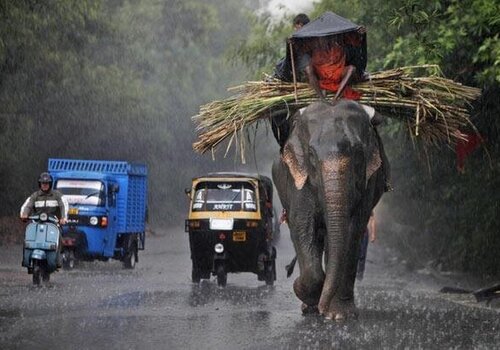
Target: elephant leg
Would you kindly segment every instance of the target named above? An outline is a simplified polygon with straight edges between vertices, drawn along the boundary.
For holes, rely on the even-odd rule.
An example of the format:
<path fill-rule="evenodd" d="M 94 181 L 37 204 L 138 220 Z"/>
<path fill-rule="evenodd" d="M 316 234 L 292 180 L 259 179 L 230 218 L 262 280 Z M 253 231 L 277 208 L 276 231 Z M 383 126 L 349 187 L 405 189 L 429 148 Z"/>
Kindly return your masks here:
<path fill-rule="evenodd" d="M 351 231 L 347 237 L 346 246 L 347 248 L 344 257 L 344 264 L 337 294 L 331 300 L 329 308 L 329 313 L 325 316 L 332 319 L 340 320 L 346 318 L 355 317 L 359 314 L 354 301 L 354 288 L 361 246 L 361 239 L 368 222 L 368 214 L 357 214 L 363 216 L 360 218 L 355 218 L 350 229 Z M 366 208 L 363 212 L 369 212 Z"/>
<path fill-rule="evenodd" d="M 294 290 L 298 298 L 304 303 L 303 308 L 303 312 L 308 312 L 316 308 L 324 281 L 324 273 L 322 268 L 321 259 L 323 251 L 322 239 L 315 230 L 314 213 L 317 204 L 310 188 L 307 186 L 300 190 L 296 189 L 293 179 L 286 165 L 279 160 L 274 162 L 272 170 L 273 179 L 283 206 L 287 210 L 288 224 L 292 241 L 293 242 L 299 266 L 299 276 L 294 282 Z"/>
<path fill-rule="evenodd" d="M 322 239 L 316 228 L 314 213 L 314 202 L 312 196 L 305 187 L 300 191 L 302 195 L 295 198 L 296 202 L 299 206 L 291 206 L 289 216 L 289 226 L 299 265 L 300 273 L 299 277 L 294 282 L 294 291 L 297 296 L 304 304 L 302 310 L 306 313 L 317 307 L 323 286 L 324 278 L 324 274 L 321 261 L 323 252 Z"/>

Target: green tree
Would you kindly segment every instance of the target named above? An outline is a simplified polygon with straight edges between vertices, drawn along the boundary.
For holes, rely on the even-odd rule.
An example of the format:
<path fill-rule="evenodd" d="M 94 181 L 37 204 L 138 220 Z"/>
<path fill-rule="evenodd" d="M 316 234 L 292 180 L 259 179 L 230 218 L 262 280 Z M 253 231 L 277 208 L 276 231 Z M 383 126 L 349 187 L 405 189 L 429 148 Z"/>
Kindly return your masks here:
<path fill-rule="evenodd" d="M 36 175 L 46 169 L 48 157 L 61 157 L 91 159 L 122 159 L 147 163 L 150 171 L 150 216 L 154 222 L 171 224 L 176 222 L 185 210 L 183 189 L 192 177 L 201 170 L 215 167 L 209 157 L 195 156 L 190 148 L 195 135 L 190 118 L 203 102 L 224 96 L 228 82 L 242 80 L 242 66 L 230 66 L 224 58 L 227 42 L 247 32 L 241 11 L 245 8 L 244 1 L 227 2 L 220 0 L 204 1 L 198 0 L 130 1 L 74 0 L 40 1 L 32 0 L 0 1 L 0 138 L 0 180 L 10 189 L 1 193 L 0 216 L 16 214 L 21 203 L 36 185 Z"/>

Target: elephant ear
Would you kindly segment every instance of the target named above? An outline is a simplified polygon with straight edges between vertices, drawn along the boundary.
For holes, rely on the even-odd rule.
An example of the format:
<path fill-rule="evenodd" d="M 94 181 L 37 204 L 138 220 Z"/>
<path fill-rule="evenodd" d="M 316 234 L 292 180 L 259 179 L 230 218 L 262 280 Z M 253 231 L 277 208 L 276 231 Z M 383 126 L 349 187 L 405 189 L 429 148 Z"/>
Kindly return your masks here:
<path fill-rule="evenodd" d="M 298 190 L 302 189 L 307 179 L 308 175 L 306 168 L 304 154 L 299 138 L 296 131 L 292 132 L 292 133 L 284 147 L 282 155 L 282 161 L 287 165 L 290 172 L 294 180 L 295 186 Z"/>
<path fill-rule="evenodd" d="M 375 143 L 372 148 L 373 148 L 369 154 L 368 155 L 368 160 L 366 170 L 366 183 L 369 183 L 368 182 L 371 177 L 381 166 L 382 160 L 381 162 L 380 150 L 378 144 Z"/>

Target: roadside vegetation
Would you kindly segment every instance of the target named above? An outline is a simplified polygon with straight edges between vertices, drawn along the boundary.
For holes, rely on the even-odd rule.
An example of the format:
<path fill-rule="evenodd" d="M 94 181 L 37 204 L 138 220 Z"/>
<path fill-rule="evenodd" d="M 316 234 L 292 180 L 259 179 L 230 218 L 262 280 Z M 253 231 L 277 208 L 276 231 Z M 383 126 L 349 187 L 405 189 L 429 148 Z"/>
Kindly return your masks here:
<path fill-rule="evenodd" d="M 184 191 L 192 177 L 221 165 L 213 162 L 209 156 L 201 157 L 191 151 L 195 133 L 190 117 L 196 113 L 199 105 L 226 94 L 226 86 L 243 79 L 246 70 L 240 65 L 229 64 L 224 56 L 226 46 L 249 31 L 243 11 L 246 7 L 245 1 L 201 0 L 143 0 L 133 1 L 71 0 L 42 1 L 34 0 L 0 0 L 0 182 L 4 185 L 0 195 L 0 218 L 16 216 L 25 198 L 36 189 L 38 175 L 47 169 L 47 158 L 105 159 L 133 161 L 147 163 L 149 171 L 149 218 L 153 225 L 182 225 L 187 203 Z M 0 236 L 9 233 L 8 225 L 3 225 Z"/>

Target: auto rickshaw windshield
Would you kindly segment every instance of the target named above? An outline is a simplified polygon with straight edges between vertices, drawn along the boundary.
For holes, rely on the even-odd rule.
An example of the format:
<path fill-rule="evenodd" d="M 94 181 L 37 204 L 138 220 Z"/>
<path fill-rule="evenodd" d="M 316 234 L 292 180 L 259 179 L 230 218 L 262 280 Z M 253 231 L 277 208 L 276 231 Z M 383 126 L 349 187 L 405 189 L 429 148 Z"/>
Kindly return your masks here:
<path fill-rule="evenodd" d="M 213 182 L 207 181 L 199 183 L 196 187 L 193 199 L 192 210 L 195 211 L 256 211 L 257 209 L 255 190 L 251 183 L 245 182 Z"/>

